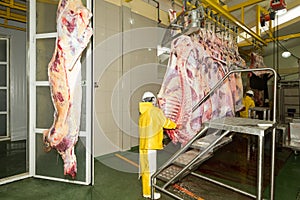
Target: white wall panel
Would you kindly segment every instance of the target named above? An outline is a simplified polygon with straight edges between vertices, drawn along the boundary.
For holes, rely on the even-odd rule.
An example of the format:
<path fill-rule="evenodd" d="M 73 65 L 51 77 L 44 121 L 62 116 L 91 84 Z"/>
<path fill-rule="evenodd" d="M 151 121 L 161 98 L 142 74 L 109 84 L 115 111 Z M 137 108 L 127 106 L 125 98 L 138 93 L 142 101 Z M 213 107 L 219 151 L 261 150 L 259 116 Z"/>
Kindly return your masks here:
<path fill-rule="evenodd" d="M 158 76 L 157 63 L 158 61 L 155 48 L 157 47 L 155 35 L 158 34 L 158 38 L 163 36 L 155 32 L 157 24 L 157 22 L 146 17 L 135 13 L 131 7 L 115 5 L 103 0 L 95 0 L 94 21 L 95 26 L 94 45 L 94 69 L 95 80 L 99 87 L 95 89 L 95 124 L 95 157 L 118 151 L 124 151 L 138 145 L 138 122 L 139 112 L 138 108 L 141 96 L 147 89 L 157 94 L 163 76 Z M 143 67 L 144 71 L 140 72 Z"/>
<path fill-rule="evenodd" d="M 28 113 L 27 108 L 27 90 L 26 59 L 27 54 L 26 49 L 26 32 L 15 30 L 9 29 L 5 29 L 0 27 L 0 31 L 2 35 L 6 35 L 10 36 L 10 47 L 11 45 L 10 54 L 10 130 L 11 140 L 13 141 L 27 139 L 27 117 Z"/>

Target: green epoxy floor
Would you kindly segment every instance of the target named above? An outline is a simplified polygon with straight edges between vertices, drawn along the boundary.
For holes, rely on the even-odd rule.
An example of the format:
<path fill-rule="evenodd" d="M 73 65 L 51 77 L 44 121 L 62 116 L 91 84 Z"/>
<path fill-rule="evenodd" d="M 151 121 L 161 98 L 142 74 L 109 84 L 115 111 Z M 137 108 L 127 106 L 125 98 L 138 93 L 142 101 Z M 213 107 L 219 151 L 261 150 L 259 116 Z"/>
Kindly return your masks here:
<path fill-rule="evenodd" d="M 56 200 L 65 200 L 65 199 L 80 200 L 142 200 L 141 191 L 141 182 L 138 180 L 137 167 L 115 156 L 115 154 L 111 154 L 95 160 L 95 186 L 84 186 L 39 179 L 31 178 L 0 186 L 0 199 L 11 200 L 31 199 Z M 300 200 L 300 155 L 296 156 L 291 152 L 277 173 L 275 187 L 275 200 Z M 205 182 L 199 182 L 190 177 L 186 177 L 184 181 L 179 184 L 198 196 L 210 200 L 216 200 L 220 199 L 229 200 L 246 200 L 250 198 L 244 196 L 228 190 Z M 119 152 L 119 154 L 131 160 L 135 163 L 137 160 L 136 154 L 129 152 Z M 171 153 L 177 147 L 172 147 L 160 153 L 159 162 L 163 162 L 166 155 Z M 126 172 L 117 170 L 107 166 L 123 166 Z M 182 193 L 180 195 L 185 199 L 196 199 Z M 173 199 L 168 196 L 163 194 L 161 200 L 167 200 Z M 219 153 L 215 159 L 219 159 L 223 152 L 229 152 L 224 150 Z M 226 181 L 236 182 L 236 179 Z M 276 155 L 280 156 L 281 149 Z M 189 186 L 196 185 L 196 189 Z M 1 161 L 1 167 L 5 164 Z M 217 162 L 212 159 L 212 163 Z M 228 171 L 225 173 L 234 173 Z M 233 143 L 227 145 L 235 145 Z M 224 157 L 229 156 L 224 154 Z M 233 155 L 233 158 L 238 157 Z M 197 189 L 197 187 L 202 189 Z"/>

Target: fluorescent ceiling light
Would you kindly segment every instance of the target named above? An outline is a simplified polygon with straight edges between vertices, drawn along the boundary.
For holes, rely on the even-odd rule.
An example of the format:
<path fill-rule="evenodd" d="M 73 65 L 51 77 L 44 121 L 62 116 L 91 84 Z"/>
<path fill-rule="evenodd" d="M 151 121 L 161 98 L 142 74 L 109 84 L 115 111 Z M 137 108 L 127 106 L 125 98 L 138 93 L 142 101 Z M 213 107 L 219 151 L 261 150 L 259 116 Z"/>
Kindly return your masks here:
<path fill-rule="evenodd" d="M 129 22 L 132 26 L 135 22 L 133 18 L 129 18 Z"/>
<path fill-rule="evenodd" d="M 288 51 L 286 51 L 282 53 L 282 57 L 285 58 L 287 58 L 291 56 L 291 53 Z"/>
<path fill-rule="evenodd" d="M 284 9 L 278 10 L 276 11 L 276 15 L 280 16 L 286 13 L 287 13 L 287 9 L 286 8 Z"/>

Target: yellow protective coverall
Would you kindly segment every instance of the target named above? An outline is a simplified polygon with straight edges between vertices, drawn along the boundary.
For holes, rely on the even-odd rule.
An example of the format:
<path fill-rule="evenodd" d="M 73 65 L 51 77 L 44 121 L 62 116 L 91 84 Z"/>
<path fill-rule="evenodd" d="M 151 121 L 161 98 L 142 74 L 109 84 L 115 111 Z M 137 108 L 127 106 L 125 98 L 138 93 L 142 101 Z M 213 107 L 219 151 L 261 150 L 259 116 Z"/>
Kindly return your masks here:
<path fill-rule="evenodd" d="M 250 117 L 248 115 L 249 108 L 255 107 L 255 103 L 253 99 L 249 96 L 246 95 L 243 99 L 243 101 L 242 102 L 245 107 L 245 110 L 241 111 L 240 112 L 240 117 L 246 118 Z"/>
<path fill-rule="evenodd" d="M 177 125 L 172 121 L 164 116 L 163 111 L 156 107 L 152 103 L 148 102 L 140 102 L 139 107 L 140 114 L 139 123 L 139 130 L 140 142 L 139 146 L 140 156 L 140 176 L 142 176 L 143 195 L 151 195 L 151 176 L 156 170 L 156 150 L 163 149 L 163 128 L 168 129 L 175 129 Z M 153 151 L 154 149 L 155 156 L 152 156 Z"/>

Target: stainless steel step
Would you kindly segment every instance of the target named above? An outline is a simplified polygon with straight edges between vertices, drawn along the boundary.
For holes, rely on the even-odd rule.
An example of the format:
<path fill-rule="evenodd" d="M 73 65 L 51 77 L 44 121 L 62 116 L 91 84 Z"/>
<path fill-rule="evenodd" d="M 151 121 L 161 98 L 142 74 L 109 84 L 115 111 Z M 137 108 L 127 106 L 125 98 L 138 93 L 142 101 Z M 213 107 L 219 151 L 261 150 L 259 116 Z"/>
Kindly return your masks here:
<path fill-rule="evenodd" d="M 201 151 L 197 149 L 193 149 L 184 153 L 179 156 L 178 157 L 173 163 L 179 166 L 183 167 L 189 164 L 195 157 L 201 153 Z M 210 153 L 208 153 L 200 157 L 196 163 L 198 164 L 205 161 L 206 160 L 211 157 L 212 157 L 212 154 Z"/>
<path fill-rule="evenodd" d="M 181 170 L 193 160 L 201 151 L 200 151 L 196 149 L 192 149 L 182 154 L 175 160 L 173 165 L 170 166 L 161 172 L 157 177 L 157 178 L 167 182 L 177 174 L 178 174 L 180 170 Z M 204 155 L 197 160 L 194 165 L 193 165 L 188 169 L 193 170 L 193 168 L 197 166 L 203 162 L 211 157 L 212 157 L 212 153 L 208 153 Z M 187 171 L 180 177 L 182 177 L 190 173 L 191 172 Z"/>
<path fill-rule="evenodd" d="M 213 141 L 217 140 L 220 136 L 218 135 L 211 134 L 197 140 L 190 146 L 193 148 L 203 150 L 207 148 Z M 209 152 L 211 152 L 215 151 L 225 145 L 232 141 L 232 138 L 230 137 L 225 137 L 221 139 Z"/>
<path fill-rule="evenodd" d="M 167 182 L 168 181 L 172 178 L 177 174 L 178 174 L 181 169 L 182 171 L 182 167 L 174 165 L 172 165 L 168 167 L 161 172 L 157 177 L 157 178 Z"/>

